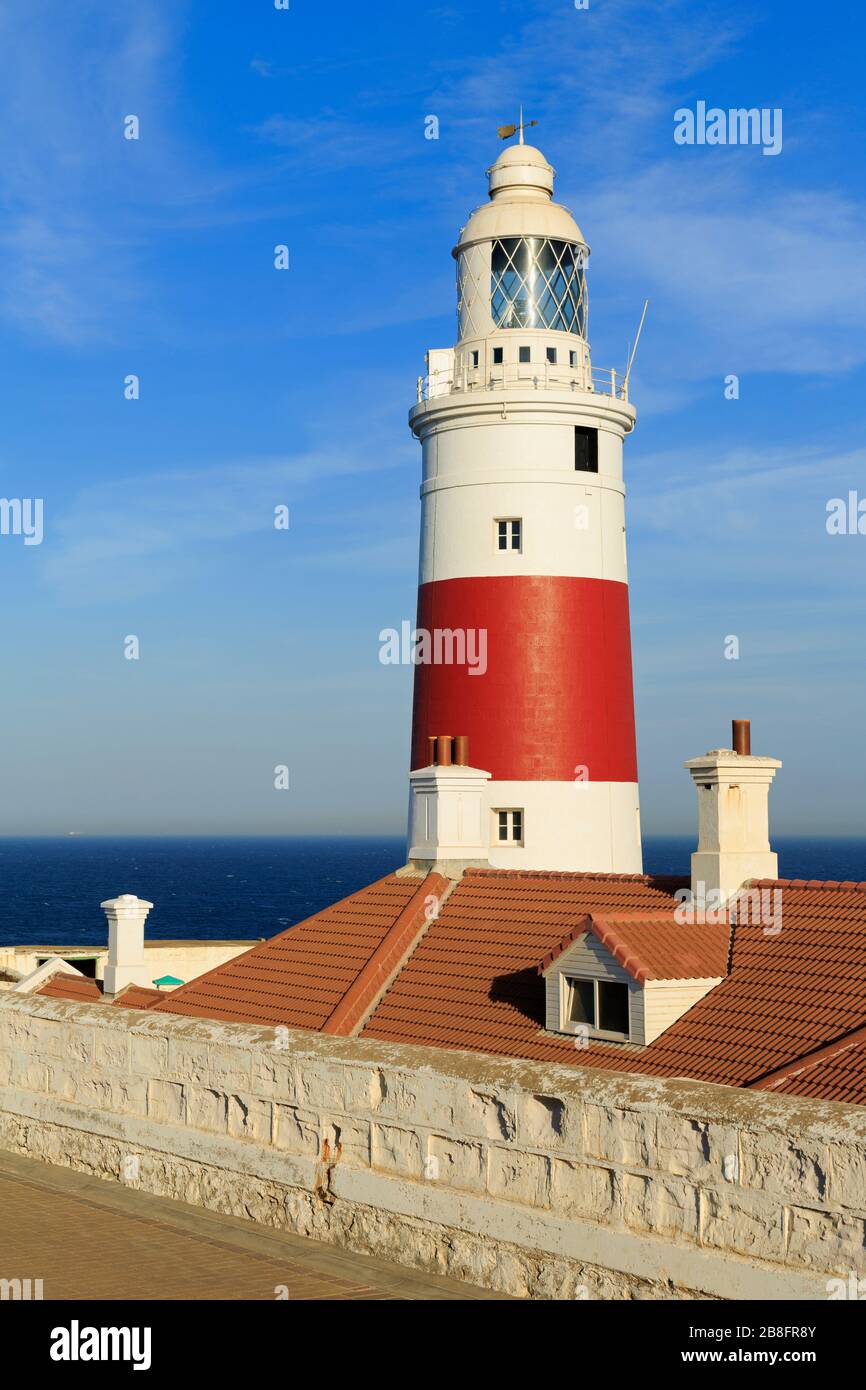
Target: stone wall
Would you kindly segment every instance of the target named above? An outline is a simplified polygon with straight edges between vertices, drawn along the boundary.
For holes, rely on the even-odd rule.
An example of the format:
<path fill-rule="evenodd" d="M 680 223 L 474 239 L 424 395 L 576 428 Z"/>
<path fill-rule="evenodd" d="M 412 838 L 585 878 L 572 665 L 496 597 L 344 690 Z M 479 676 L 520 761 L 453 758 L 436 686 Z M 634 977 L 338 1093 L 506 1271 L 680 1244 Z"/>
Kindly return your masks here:
<path fill-rule="evenodd" d="M 865 1275 L 866 1109 L 681 1081 L 669 1081 L 310 1034 L 5 994 L 0 997 L 0 1147 L 168 1196 L 522 1296 L 549 1298 L 825 1298 L 830 1276 Z"/>

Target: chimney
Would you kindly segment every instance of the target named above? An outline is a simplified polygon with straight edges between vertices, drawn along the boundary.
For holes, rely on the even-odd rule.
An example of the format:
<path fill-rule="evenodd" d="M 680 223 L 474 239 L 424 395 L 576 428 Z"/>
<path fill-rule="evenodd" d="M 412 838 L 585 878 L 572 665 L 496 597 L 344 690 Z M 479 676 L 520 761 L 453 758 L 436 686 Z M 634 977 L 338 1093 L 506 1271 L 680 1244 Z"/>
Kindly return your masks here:
<path fill-rule="evenodd" d="M 410 798 L 408 868 L 414 871 L 436 871 L 452 878 L 459 878 L 467 867 L 486 866 L 489 860 L 489 836 L 487 788 L 491 773 L 468 765 L 469 745 L 467 735 L 429 737 L 428 746 L 436 761 L 410 773 Z"/>
<path fill-rule="evenodd" d="M 130 894 L 125 894 L 100 904 L 108 919 L 108 958 L 104 973 L 104 992 L 106 996 L 116 995 L 129 984 L 149 986 L 151 982 L 144 957 L 144 928 L 145 920 L 153 904 Z"/>
<path fill-rule="evenodd" d="M 700 905 L 709 893 L 719 894 L 722 902 L 727 902 L 749 879 L 778 878 L 778 857 L 770 848 L 768 833 L 768 799 L 770 785 L 781 762 L 771 758 L 751 755 L 750 724 L 748 720 L 734 720 L 732 730 L 733 749 L 716 749 L 685 763 L 696 787 L 698 798 L 698 846 L 691 858 L 691 884 L 693 901 Z"/>

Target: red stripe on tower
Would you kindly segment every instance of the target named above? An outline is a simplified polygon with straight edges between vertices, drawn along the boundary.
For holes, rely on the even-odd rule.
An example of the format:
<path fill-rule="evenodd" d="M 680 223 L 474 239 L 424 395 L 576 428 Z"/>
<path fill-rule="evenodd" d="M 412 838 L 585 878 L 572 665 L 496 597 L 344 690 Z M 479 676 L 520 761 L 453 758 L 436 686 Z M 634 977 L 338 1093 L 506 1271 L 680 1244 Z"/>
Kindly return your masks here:
<path fill-rule="evenodd" d="M 469 631 L 486 634 L 481 643 L 472 638 L 469 651 L 484 653 L 484 664 L 422 664 L 416 669 L 412 745 L 412 768 L 429 764 L 428 734 L 456 729 L 469 735 L 473 764 L 490 771 L 494 780 L 574 780 L 582 767 L 593 782 L 637 782 L 627 585 L 603 580 L 547 576 L 506 576 L 447 580 L 420 586 L 417 628 L 427 632 Z"/>

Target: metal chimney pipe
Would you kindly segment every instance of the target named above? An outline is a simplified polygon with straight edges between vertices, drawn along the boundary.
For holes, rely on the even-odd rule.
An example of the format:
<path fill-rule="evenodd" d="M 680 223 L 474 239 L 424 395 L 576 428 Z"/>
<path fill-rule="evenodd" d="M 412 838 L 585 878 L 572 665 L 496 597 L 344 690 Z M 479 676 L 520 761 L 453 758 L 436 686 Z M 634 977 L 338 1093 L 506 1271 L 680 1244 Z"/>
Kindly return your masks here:
<path fill-rule="evenodd" d="M 437 736 L 437 763 L 441 766 L 452 766 L 452 736 Z"/>
<path fill-rule="evenodd" d="M 437 737 L 432 735 L 427 737 L 428 747 L 428 751 L 429 765 L 435 765 L 436 761 Z"/>
<path fill-rule="evenodd" d="M 460 735 L 455 737 L 454 742 L 454 763 L 461 766 L 469 766 L 469 740 L 467 735 Z"/>
<path fill-rule="evenodd" d="M 750 720 L 734 719 L 732 723 L 732 745 L 735 753 L 742 756 L 751 755 Z"/>

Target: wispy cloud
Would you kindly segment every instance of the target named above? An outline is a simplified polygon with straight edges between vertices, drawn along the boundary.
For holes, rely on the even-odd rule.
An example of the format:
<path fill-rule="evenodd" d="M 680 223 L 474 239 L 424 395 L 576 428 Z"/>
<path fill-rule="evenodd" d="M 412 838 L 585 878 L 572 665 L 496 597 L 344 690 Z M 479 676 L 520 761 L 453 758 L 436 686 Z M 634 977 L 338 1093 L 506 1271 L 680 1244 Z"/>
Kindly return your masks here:
<path fill-rule="evenodd" d="M 273 536 L 275 507 L 296 505 L 312 498 L 340 478 L 358 477 L 394 466 L 391 458 L 373 450 L 369 455 L 333 451 L 291 457 L 232 462 L 199 469 L 177 469 L 144 473 L 84 489 L 51 529 L 45 543 L 44 578 L 64 603 L 117 602 L 176 588 L 189 574 L 223 565 L 230 545 L 252 535 Z M 303 531 L 291 535 L 292 548 L 307 545 Z"/>

